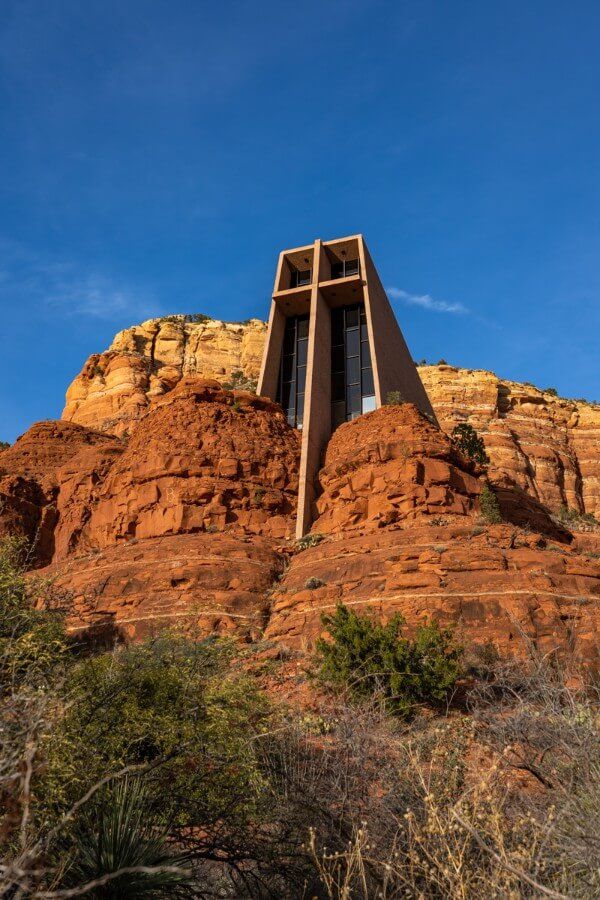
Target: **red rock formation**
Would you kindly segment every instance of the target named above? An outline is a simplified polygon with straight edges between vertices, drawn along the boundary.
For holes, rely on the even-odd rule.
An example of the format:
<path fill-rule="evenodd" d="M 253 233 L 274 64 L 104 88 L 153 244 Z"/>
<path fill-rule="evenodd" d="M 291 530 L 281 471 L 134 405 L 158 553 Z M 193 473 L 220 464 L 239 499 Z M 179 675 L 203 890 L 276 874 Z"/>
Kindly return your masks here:
<path fill-rule="evenodd" d="M 171 535 L 139 541 L 135 539 L 106 548 L 70 556 L 44 570 L 59 590 L 64 589 L 72 599 L 74 613 L 70 621 L 70 630 L 76 632 L 85 627 L 101 634 L 129 639 L 143 637 L 169 627 L 175 627 L 199 638 L 211 633 L 235 633 L 239 638 L 254 639 L 260 636 L 268 615 L 268 589 L 281 571 L 281 559 L 270 541 L 259 536 L 250 537 L 231 533 L 200 533 Z"/>
<path fill-rule="evenodd" d="M 556 511 L 561 505 L 600 517 L 600 405 L 560 398 L 531 385 L 504 380 L 489 371 L 462 369 L 447 365 L 421 366 L 418 370 L 440 423 L 449 434 L 457 423 L 468 421 L 483 435 L 491 461 L 494 478 L 507 477 L 538 501 Z M 195 375 L 227 381 L 234 370 L 256 380 L 267 326 L 255 319 L 243 325 L 211 321 L 187 324 L 181 319 L 151 320 L 117 334 L 109 350 L 91 357 L 68 390 L 63 419 L 120 435 L 132 431 L 154 397 L 167 392 L 185 375 Z"/>
<path fill-rule="evenodd" d="M 27 538 L 32 549 L 32 559 L 40 565 L 49 562 L 54 553 L 56 539 L 60 546 L 63 530 L 62 523 L 55 534 L 56 521 L 68 518 L 67 507 L 76 491 L 81 492 L 81 484 L 98 482 L 122 447 L 120 441 L 111 435 L 103 434 L 70 423 L 48 421 L 35 424 L 11 447 L 3 452 L 0 458 L 0 533 L 20 534 Z"/>
<path fill-rule="evenodd" d="M 44 571 L 72 595 L 75 605 L 72 629 L 88 623 L 108 626 L 131 638 L 174 623 L 198 634 L 232 630 L 252 640 L 265 624 L 269 638 L 296 646 L 309 646 L 321 629 L 320 615 L 341 600 L 386 617 L 399 610 L 411 625 L 428 615 L 456 623 L 467 642 L 493 641 L 503 650 L 517 647 L 523 633 L 544 651 L 572 644 L 587 657 L 597 649 L 600 593 L 599 534 L 571 535 L 551 518 L 544 506 L 507 475 L 498 479 L 498 495 L 510 525 L 487 526 L 479 520 L 479 474 L 446 437 L 411 406 L 385 407 L 340 427 L 329 442 L 320 476 L 322 490 L 313 531 L 325 536 L 319 545 L 294 554 L 282 581 L 274 581 L 293 545 L 284 541 L 293 534 L 300 434 L 289 427 L 279 407 L 250 393 L 224 391 L 217 382 L 181 379 L 172 390 L 154 398 L 128 442 L 68 423 L 41 423 L 0 456 L 5 523 L 37 534 L 39 558 L 53 561 Z"/>
<path fill-rule="evenodd" d="M 596 653 L 600 620 L 600 564 L 588 550 L 568 546 L 572 535 L 552 521 L 542 506 L 521 493 L 511 500 L 511 482 L 503 484 L 503 507 L 531 518 L 526 531 L 511 525 L 488 526 L 480 521 L 477 506 L 478 482 L 466 463 L 451 447 L 447 438 L 409 406 L 384 408 L 341 427 L 333 436 L 319 477 L 324 491 L 318 503 L 321 515 L 313 524 L 313 532 L 328 535 L 322 543 L 296 554 L 274 598 L 266 636 L 300 648 L 310 645 L 321 631 L 321 612 L 332 610 L 339 601 L 373 612 L 385 619 L 399 611 L 411 626 L 426 616 L 457 624 L 467 643 L 492 641 L 505 651 L 519 646 L 524 635 L 544 651 L 576 642 L 578 650 L 589 658 Z"/>
<path fill-rule="evenodd" d="M 413 520 L 423 515 L 444 513 L 450 515 L 465 516 L 474 510 L 481 487 L 472 465 L 455 449 L 448 437 L 421 415 L 413 404 L 387 406 L 343 425 L 334 432 L 326 451 L 324 466 L 319 475 L 322 492 L 317 502 L 319 516 L 314 530 L 325 534 L 359 526 L 364 531 L 382 527 L 401 520 Z"/>
<path fill-rule="evenodd" d="M 289 427 L 279 407 L 267 400 L 242 392 L 226 392 L 218 383 L 191 378 L 182 380 L 172 392 L 157 400 L 139 425 L 120 458 L 116 460 L 102 484 L 95 492 L 88 521 L 82 532 L 80 542 L 83 546 L 104 547 L 135 537 L 141 539 L 171 534 L 230 529 L 282 539 L 293 531 L 297 486 L 298 433 Z"/>

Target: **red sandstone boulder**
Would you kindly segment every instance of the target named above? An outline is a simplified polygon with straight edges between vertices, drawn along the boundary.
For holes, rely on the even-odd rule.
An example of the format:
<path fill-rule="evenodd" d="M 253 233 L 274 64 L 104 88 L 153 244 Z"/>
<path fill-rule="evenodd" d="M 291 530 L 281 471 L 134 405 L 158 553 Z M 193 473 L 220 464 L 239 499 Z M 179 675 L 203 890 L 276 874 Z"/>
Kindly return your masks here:
<path fill-rule="evenodd" d="M 480 487 L 474 466 L 459 453 L 446 435 L 433 425 L 411 403 L 398 406 L 385 406 L 338 428 L 329 442 L 319 480 L 322 492 L 317 502 L 318 517 L 313 530 L 324 534 L 355 528 L 369 531 L 402 521 L 411 521 L 421 517 L 440 514 L 466 516 L 475 510 Z"/>

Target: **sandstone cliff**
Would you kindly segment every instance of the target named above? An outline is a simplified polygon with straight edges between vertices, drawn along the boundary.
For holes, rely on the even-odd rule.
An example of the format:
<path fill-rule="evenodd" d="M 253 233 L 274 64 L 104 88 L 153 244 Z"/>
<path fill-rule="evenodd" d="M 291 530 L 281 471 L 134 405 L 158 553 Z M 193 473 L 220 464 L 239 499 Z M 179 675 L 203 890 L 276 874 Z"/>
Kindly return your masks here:
<path fill-rule="evenodd" d="M 600 406 L 579 401 L 565 400 L 529 385 L 506 381 L 484 370 L 466 370 L 445 365 L 420 367 L 420 374 L 442 427 L 449 431 L 460 421 L 469 421 L 484 437 L 495 477 L 507 476 L 530 495 L 555 510 L 562 506 L 600 516 Z M 252 379 L 257 379 L 267 325 L 255 319 L 246 324 L 229 324 L 217 321 L 186 323 L 181 316 L 172 320 L 152 320 L 119 333 L 107 352 L 92 356 L 69 388 L 62 419 L 119 436 L 130 432 L 153 398 L 169 392 L 182 377 L 195 374 L 225 382 L 237 371 Z"/>
<path fill-rule="evenodd" d="M 546 507 L 508 476 L 500 478 L 504 525 L 487 526 L 480 518 L 481 473 L 413 405 L 387 406 L 340 427 L 329 442 L 319 477 L 321 488 L 313 531 L 317 545 L 301 551 L 292 540 L 297 490 L 299 438 L 275 403 L 247 392 L 224 390 L 218 382 L 187 375 L 168 391 L 152 397 L 127 440 L 67 422 L 37 424 L 9 450 L 0 453 L 0 526 L 30 536 L 42 573 L 67 592 L 73 630 L 96 625 L 132 638 L 174 623 L 198 635 L 230 631 L 250 641 L 262 636 L 298 649 L 310 646 L 321 630 L 321 613 L 341 601 L 376 611 L 384 618 L 399 610 L 411 626 L 427 615 L 458 624 L 466 643 L 492 641 L 504 650 L 518 646 L 523 633 L 544 651 L 572 647 L 589 658 L 597 651 L 600 620 L 600 534 L 591 532 L 574 536 L 553 519 Z"/>

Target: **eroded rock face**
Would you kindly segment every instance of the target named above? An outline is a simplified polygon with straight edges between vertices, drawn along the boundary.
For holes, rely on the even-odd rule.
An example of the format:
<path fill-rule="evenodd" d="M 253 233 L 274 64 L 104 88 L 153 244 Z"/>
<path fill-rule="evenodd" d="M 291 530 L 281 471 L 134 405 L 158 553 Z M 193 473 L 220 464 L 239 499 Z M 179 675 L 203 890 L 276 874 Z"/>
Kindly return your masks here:
<path fill-rule="evenodd" d="M 528 535 L 506 525 L 484 527 L 468 523 L 440 526 L 414 525 L 404 529 L 394 526 L 367 533 L 337 534 L 295 556 L 275 595 L 266 636 L 299 649 L 309 650 L 322 630 L 321 613 L 331 613 L 339 601 L 387 621 L 396 612 L 403 614 L 409 626 L 433 617 L 443 624 L 453 623 L 467 646 L 491 641 L 503 654 L 523 653 L 528 639 L 542 652 L 573 649 L 582 657 L 597 662 L 600 618 L 600 566 L 598 559 L 569 545 L 557 545 L 535 534 Z M 305 587 L 311 578 L 324 583 L 312 590 Z"/>
<path fill-rule="evenodd" d="M 460 369 L 449 366 L 424 366 L 418 370 L 433 405 L 441 427 L 449 433 L 456 424 L 467 421 L 483 436 L 491 462 L 491 471 L 494 476 L 506 475 L 532 496 L 554 510 L 565 506 L 600 517 L 600 406 L 558 398 L 531 385 L 502 380 L 490 372 Z"/>
<path fill-rule="evenodd" d="M 110 465 L 123 449 L 120 441 L 112 435 L 99 433 L 72 423 L 47 421 L 36 424 L 0 455 L 0 534 L 16 534 L 27 538 L 31 551 L 31 561 L 38 565 L 48 563 L 54 555 L 57 544 L 60 549 L 89 512 L 86 505 L 90 487 L 101 479 Z M 83 505 L 75 503 L 72 509 L 75 495 L 83 498 Z"/>
<path fill-rule="evenodd" d="M 132 538 L 143 539 L 171 534 L 231 530 L 281 539 L 293 533 L 298 480 L 299 435 L 287 423 L 279 407 L 267 400 L 245 392 L 227 392 L 218 383 L 186 377 L 168 395 L 157 398 L 99 487 L 95 490 L 88 520 L 81 534 L 80 546 L 103 548 Z"/>
<path fill-rule="evenodd" d="M 503 380 L 485 370 L 466 370 L 443 365 L 419 367 L 419 372 L 441 426 L 449 433 L 458 422 L 469 421 L 483 436 L 492 464 L 491 473 L 496 477 L 506 476 L 543 504 L 557 511 L 561 505 L 600 516 L 600 406 L 557 398 L 530 385 Z M 168 392 L 182 377 L 193 374 L 224 381 L 237 371 L 254 380 L 258 377 L 267 325 L 255 319 L 244 325 L 212 321 L 196 324 L 179 321 L 153 320 L 120 332 L 107 352 L 92 356 L 69 388 L 63 419 L 119 435 L 130 432 L 155 396 Z"/>
<path fill-rule="evenodd" d="M 281 570 L 281 559 L 270 540 L 255 536 L 251 537 L 232 533 L 200 533 L 171 535 L 139 541 L 135 539 L 98 550 L 72 555 L 43 570 L 58 588 L 67 591 L 75 608 L 68 628 L 73 632 L 91 628 L 96 634 L 110 638 L 138 639 L 157 633 L 166 628 L 176 628 L 200 639 L 211 633 L 231 634 L 250 640 L 259 637 L 268 616 L 268 589 Z"/>
<path fill-rule="evenodd" d="M 67 392 L 63 419 L 119 435 L 129 432 L 153 398 L 169 391 L 184 377 L 194 375 L 226 381 L 237 371 L 252 379 L 258 378 L 267 325 L 256 318 L 244 324 L 227 323 L 214 320 L 197 323 L 186 323 L 182 317 L 172 317 L 173 320 L 163 319 L 151 320 L 118 333 L 107 351 L 90 357 L 79 376 L 73 381 Z"/>
<path fill-rule="evenodd" d="M 411 626 L 427 617 L 456 625 L 467 644 L 491 641 L 504 652 L 522 650 L 529 639 L 543 652 L 576 643 L 578 652 L 591 659 L 597 652 L 600 617 L 600 564 L 591 551 L 571 546 L 572 535 L 553 521 L 546 510 L 509 481 L 503 482 L 501 502 L 507 514 L 530 516 L 527 532 L 514 525 L 488 526 L 480 520 L 478 505 L 480 485 L 477 475 L 446 438 L 410 405 L 383 408 L 341 427 L 331 439 L 319 478 L 324 491 L 317 504 L 320 512 L 311 531 L 326 536 L 322 543 L 295 555 L 275 595 L 266 636 L 299 648 L 308 648 L 322 631 L 321 613 L 332 611 L 338 602 L 372 611 L 384 620 L 399 611 Z"/>
<path fill-rule="evenodd" d="M 400 406 L 386 406 L 339 427 L 329 442 L 319 480 L 322 493 L 317 501 L 318 517 L 313 530 L 325 534 L 359 527 L 363 532 L 383 527 L 399 521 L 412 521 L 422 516 L 440 514 L 466 516 L 475 509 L 480 486 L 474 467 L 455 449 L 448 437 L 421 415 L 414 405 L 404 404 Z"/>

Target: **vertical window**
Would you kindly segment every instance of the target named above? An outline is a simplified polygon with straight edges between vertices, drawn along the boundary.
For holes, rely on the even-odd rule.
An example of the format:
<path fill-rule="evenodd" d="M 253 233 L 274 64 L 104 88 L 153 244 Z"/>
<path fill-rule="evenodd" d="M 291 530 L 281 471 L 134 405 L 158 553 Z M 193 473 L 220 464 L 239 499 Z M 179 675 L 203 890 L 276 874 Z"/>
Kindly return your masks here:
<path fill-rule="evenodd" d="M 290 286 L 292 289 L 300 286 L 310 285 L 312 281 L 312 269 L 303 270 L 291 269 Z"/>
<path fill-rule="evenodd" d="M 283 408 L 289 424 L 293 427 L 301 428 L 303 421 L 308 341 L 308 334 L 309 316 L 287 317 L 285 327 L 276 400 Z"/>
<path fill-rule="evenodd" d="M 375 397 L 372 367 L 365 311 L 363 305 L 357 305 L 332 310 L 331 317 L 332 349 L 331 355 L 332 387 L 331 391 L 332 405 L 332 425 L 334 429 L 341 423 L 352 419 L 375 408 Z"/>
<path fill-rule="evenodd" d="M 358 259 L 352 259 L 350 260 L 343 260 L 332 263 L 331 268 L 331 279 L 337 279 L 359 274 L 360 268 Z"/>

